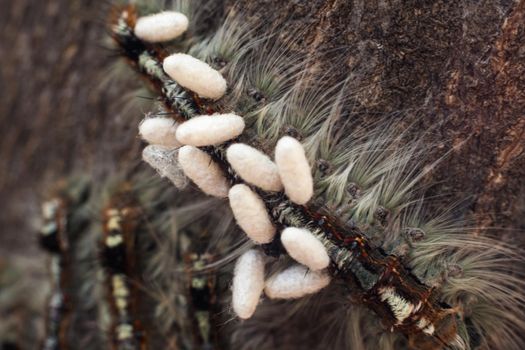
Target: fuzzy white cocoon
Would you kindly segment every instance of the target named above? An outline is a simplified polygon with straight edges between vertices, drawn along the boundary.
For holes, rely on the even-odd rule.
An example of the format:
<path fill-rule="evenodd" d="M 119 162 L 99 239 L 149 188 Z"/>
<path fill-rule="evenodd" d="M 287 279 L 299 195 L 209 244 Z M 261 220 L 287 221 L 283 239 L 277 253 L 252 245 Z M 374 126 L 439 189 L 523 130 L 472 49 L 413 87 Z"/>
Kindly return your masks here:
<path fill-rule="evenodd" d="M 301 228 L 289 227 L 284 229 L 281 235 L 281 241 L 290 256 L 298 262 L 315 271 L 324 269 L 329 265 L 330 259 L 324 246 L 309 230 Z"/>
<path fill-rule="evenodd" d="M 163 62 L 163 68 L 166 73 L 180 85 L 196 93 L 201 97 L 216 100 L 220 99 L 225 94 L 227 87 L 226 80 L 222 77 L 221 73 L 214 69 L 206 63 L 187 54 L 178 53 L 166 57 Z"/>
<path fill-rule="evenodd" d="M 173 40 L 181 35 L 187 30 L 189 22 L 187 17 L 182 13 L 171 11 L 166 11 L 138 18 L 134 30 L 135 35 L 140 39 L 149 42 L 160 42 Z"/>
<path fill-rule="evenodd" d="M 288 136 L 283 136 L 278 142 L 275 149 L 275 160 L 286 194 L 292 202 L 303 205 L 309 201 L 313 194 L 313 180 L 310 167 L 306 157 L 304 149 L 300 142 L 293 138 Z"/>
<path fill-rule="evenodd" d="M 220 167 L 212 160 L 210 156 L 203 151 L 193 146 L 182 146 L 178 152 L 178 159 L 180 166 L 188 178 L 189 177 L 204 193 L 217 197 L 228 197 L 229 185 L 225 176 Z"/>
<path fill-rule="evenodd" d="M 188 184 L 188 180 L 184 174 L 176 160 L 177 156 L 177 150 L 157 145 L 150 145 L 145 147 L 142 153 L 142 159 L 146 162 L 158 172 L 161 177 L 167 177 L 177 188 L 182 189 Z"/>
<path fill-rule="evenodd" d="M 177 129 L 176 136 L 178 141 L 182 144 L 200 147 L 221 144 L 238 136 L 243 132 L 245 125 L 243 117 L 233 114 L 215 114 L 210 116 L 206 115 L 195 117 L 181 124 Z"/>
<path fill-rule="evenodd" d="M 317 292 L 328 285 L 330 281 L 330 276 L 324 271 L 310 271 L 304 266 L 300 265 L 296 265 L 274 275 L 267 280 L 265 284 L 265 293 L 269 298 L 276 299 L 290 299 L 299 298 L 309 294 L 312 294 Z"/>
<path fill-rule="evenodd" d="M 248 236 L 250 238 L 257 243 L 262 244 L 271 242 L 275 236 L 276 230 L 271 221 L 269 215 L 262 199 L 247 186 L 243 184 L 237 184 L 232 187 L 229 192 L 229 200 L 232 211 L 238 224 Z"/>
<path fill-rule="evenodd" d="M 171 118 L 159 117 L 149 117 L 151 118 L 146 118 L 139 124 L 139 133 L 142 139 L 143 139 L 150 144 L 165 146 L 170 148 L 174 148 L 180 146 L 180 144 L 177 140 L 175 135 L 177 127 L 177 123 Z"/>
<path fill-rule="evenodd" d="M 247 182 L 267 191 L 281 191 L 283 187 L 276 165 L 267 155 L 252 147 L 241 143 L 237 143 L 230 146 L 227 150 L 227 159 L 232 167 L 241 178 Z"/>
<path fill-rule="evenodd" d="M 249 319 L 254 313 L 265 285 L 264 280 L 264 257 L 261 252 L 251 249 L 239 257 L 236 263 L 234 274 L 232 290 L 232 304 L 234 312 L 242 319 Z"/>

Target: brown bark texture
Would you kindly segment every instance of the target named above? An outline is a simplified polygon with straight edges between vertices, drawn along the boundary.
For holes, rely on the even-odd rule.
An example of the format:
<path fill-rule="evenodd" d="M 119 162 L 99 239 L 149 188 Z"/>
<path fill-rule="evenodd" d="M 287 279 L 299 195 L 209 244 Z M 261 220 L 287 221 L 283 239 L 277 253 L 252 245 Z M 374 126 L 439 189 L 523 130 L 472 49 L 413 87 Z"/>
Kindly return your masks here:
<path fill-rule="evenodd" d="M 386 116 L 395 124 L 411 126 L 414 134 L 430 133 L 429 141 L 436 145 L 428 156 L 429 162 L 439 159 L 452 149 L 425 181 L 431 185 L 427 195 L 447 198 L 446 203 L 461 201 L 478 229 L 497 227 L 500 237 L 522 243 L 520 232 L 525 229 L 525 0 L 436 1 L 366 0 L 226 0 L 222 5 L 225 10 L 234 5 L 241 9 L 246 22 L 255 27 L 270 29 L 279 34 L 301 33 L 296 49 L 309 55 L 318 69 L 337 70 L 340 79 L 350 76 L 350 88 L 354 91 L 356 124 L 365 124 Z M 0 0 L 0 199 L 0 262 L 22 257 L 30 261 L 43 261 L 35 242 L 34 223 L 38 213 L 39 198 L 56 179 L 72 173 L 87 172 L 100 176 L 114 172 L 124 163 L 139 160 L 139 142 L 136 137 L 136 126 L 142 115 L 135 109 L 125 108 L 125 100 L 133 99 L 133 84 L 107 79 L 114 58 L 105 38 L 108 3 L 98 1 L 62 0 L 35 1 L 24 0 Z"/>

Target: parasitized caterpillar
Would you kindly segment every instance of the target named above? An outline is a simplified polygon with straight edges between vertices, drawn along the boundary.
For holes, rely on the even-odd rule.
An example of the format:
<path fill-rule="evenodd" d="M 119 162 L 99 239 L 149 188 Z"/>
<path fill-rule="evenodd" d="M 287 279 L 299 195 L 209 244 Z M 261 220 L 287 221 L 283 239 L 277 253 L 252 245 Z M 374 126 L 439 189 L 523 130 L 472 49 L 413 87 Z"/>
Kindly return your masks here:
<path fill-rule="evenodd" d="M 167 111 L 181 123 L 174 136 L 184 146 L 178 150 L 178 161 L 184 172 L 206 193 L 225 198 L 230 186 L 243 182 L 250 184 L 240 197 L 242 202 L 251 196 L 250 208 L 255 208 L 255 203 L 263 203 L 271 220 L 266 238 L 260 239 L 259 232 L 251 235 L 250 226 L 261 228 L 265 213 L 258 209 L 257 220 L 242 224 L 246 217 L 239 210 L 236 218 L 251 239 L 259 243 L 268 255 L 278 256 L 284 253 L 277 230 L 286 227 L 303 229 L 323 244 L 324 250 L 331 260 L 329 271 L 332 277 L 345 283 L 354 302 L 369 307 L 383 322 L 387 331 L 395 330 L 409 338 L 408 346 L 419 348 L 473 348 L 481 341 L 497 341 L 498 332 L 483 315 L 476 314 L 475 310 L 485 304 L 491 305 L 494 314 L 505 299 L 505 308 L 520 314 L 519 305 L 524 297 L 512 285 L 518 281 L 499 264 L 501 255 L 507 257 L 506 265 L 517 259 L 517 252 L 503 245 L 495 245 L 491 239 L 474 239 L 466 233 L 451 234 L 437 230 L 449 224 L 438 215 L 426 224 L 419 217 L 421 204 L 412 205 L 405 197 L 425 173 L 408 161 L 419 154 L 415 145 L 400 147 L 399 139 L 386 132 L 373 131 L 370 136 L 348 143 L 336 127 L 346 130 L 340 119 L 346 95 L 340 93 L 325 101 L 328 106 L 319 113 L 301 113 L 301 108 L 307 107 L 302 79 L 288 87 L 274 99 L 256 99 L 264 105 L 245 102 L 254 96 L 271 95 L 259 86 L 246 78 L 241 81 L 231 80 L 254 73 L 247 68 L 251 61 L 245 57 L 258 50 L 246 49 L 232 59 L 200 52 L 216 68 L 223 68 L 233 86 L 221 100 L 214 102 L 221 90 L 220 79 L 214 79 L 217 83 L 216 94 L 210 94 L 197 84 L 190 85 L 172 65 L 185 65 L 187 72 L 201 71 L 204 76 L 213 76 L 208 65 L 195 63 L 184 56 L 176 55 L 168 60 L 161 47 L 139 40 L 133 33 L 135 15 L 130 8 L 124 10 L 113 25 L 113 35 L 122 52 L 139 72 L 149 81 L 161 98 Z M 269 192 L 246 172 L 229 159 L 227 149 L 232 142 L 243 141 L 258 149 L 267 150 L 278 140 L 288 140 L 297 155 L 280 163 L 278 146 L 275 159 L 286 194 Z M 490 289 L 491 293 L 480 293 L 478 288 L 461 284 L 461 279 L 454 281 L 452 270 L 460 271 L 460 277 L 468 279 L 470 272 L 478 285 L 487 286 L 488 280 L 479 273 L 492 260 L 500 269 L 494 276 L 505 286 L 504 290 Z M 513 323 L 511 314 L 500 313 L 508 328 L 503 333 L 508 344 L 517 345 L 516 334 L 522 325 Z M 224 113 L 233 110 L 244 116 L 246 130 L 224 121 Z M 319 167 L 312 176 L 309 165 L 320 156 L 331 160 L 333 170 L 326 175 L 326 166 Z M 290 164 L 297 163 L 291 167 L 291 173 L 299 174 L 302 185 L 298 186 L 279 163 Z M 437 283 L 436 269 L 442 269 L 453 279 Z M 290 255 L 293 244 L 302 244 L 301 238 L 292 238 L 292 244 L 283 242 Z M 337 210 L 353 220 L 346 224 L 340 219 Z M 234 70 L 246 59 L 242 74 Z M 410 260 L 405 260 L 407 246 L 412 251 Z M 210 118 L 217 129 L 209 134 Z M 372 241 L 377 235 L 383 239 L 380 245 Z M 197 45 L 189 51 L 199 54 L 201 48 Z M 339 87 L 333 87 L 325 94 L 333 94 Z M 290 140 L 282 136 L 287 133 L 296 136 Z M 200 163 L 190 163 L 190 159 L 201 159 Z M 433 239 L 433 244 L 425 244 L 425 239 Z M 223 115 L 205 116 L 216 111 Z M 234 202 L 230 196 L 230 203 L 235 214 Z M 356 171 L 370 176 L 357 176 Z M 327 97 L 313 88 L 320 97 Z M 184 120 L 194 118 L 190 124 Z M 313 104 L 322 105 L 317 99 Z"/>

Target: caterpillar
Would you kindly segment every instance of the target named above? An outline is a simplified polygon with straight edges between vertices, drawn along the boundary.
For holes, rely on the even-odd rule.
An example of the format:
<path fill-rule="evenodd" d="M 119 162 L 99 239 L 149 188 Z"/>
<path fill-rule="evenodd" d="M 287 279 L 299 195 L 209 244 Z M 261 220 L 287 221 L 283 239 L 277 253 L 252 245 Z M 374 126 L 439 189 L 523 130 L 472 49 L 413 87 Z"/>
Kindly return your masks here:
<path fill-rule="evenodd" d="M 441 213 L 435 213 L 430 219 L 423 214 L 423 201 L 411 199 L 416 185 L 434 165 L 425 168 L 413 160 L 425 151 L 420 142 L 410 143 L 400 130 L 369 130 L 352 133 L 351 126 L 343 117 L 349 111 L 345 83 L 330 87 L 311 86 L 313 69 L 297 72 L 294 65 L 280 62 L 277 66 L 251 69 L 251 65 L 268 47 L 247 45 L 237 26 L 228 21 L 215 36 L 190 47 L 187 52 L 171 55 L 161 46 L 135 34 L 134 29 L 140 19 L 132 6 L 119 13 L 112 25 L 112 35 L 120 51 L 158 94 L 163 104 L 163 113 L 175 120 L 145 119 L 140 131 L 145 140 L 152 143 L 142 156 L 178 187 L 183 188 L 182 172 L 206 194 L 227 199 L 238 224 L 258 248 L 245 252 L 238 260 L 233 281 L 233 307 L 240 318 L 254 318 L 262 291 L 270 298 L 296 298 L 326 289 L 330 280 L 342 286 L 357 315 L 349 318 L 354 325 L 362 320 L 373 323 L 374 317 L 382 322 L 352 339 L 355 346 L 390 348 L 397 346 L 424 349 L 454 348 L 467 349 L 493 344 L 507 348 L 519 348 L 523 297 L 519 272 L 509 271 L 513 263 L 521 261 L 519 250 L 487 237 L 475 237 Z M 298 262 L 266 278 L 266 265 L 279 265 L 283 254 Z M 261 85 L 261 75 L 276 86 Z M 496 327 L 492 322 L 496 317 L 506 326 Z M 267 156 L 275 148 L 275 163 Z M 149 32 L 155 31 L 155 23 L 150 22 Z M 377 340 L 372 335 L 376 329 L 381 335 Z M 363 306 L 372 312 L 363 312 Z M 494 266 L 490 273 L 485 269 Z"/>
<path fill-rule="evenodd" d="M 67 273 L 65 270 L 68 265 L 66 252 L 68 243 L 67 244 L 66 228 L 67 218 L 65 204 L 60 198 L 55 198 L 43 204 L 43 216 L 46 222 L 40 233 L 40 237 L 41 245 L 51 253 L 50 269 L 52 272 L 53 290 L 49 300 L 46 332 L 47 334 L 42 347 L 44 349 L 59 349 L 65 347 L 65 334 L 67 330 L 68 309 L 71 307 L 67 305 L 67 297 L 65 291 L 67 280 Z"/>
<path fill-rule="evenodd" d="M 141 212 L 136 201 L 127 186 L 123 185 L 123 189 L 118 191 L 111 199 L 103 214 L 103 236 L 101 252 L 102 262 L 107 274 L 106 281 L 108 288 L 108 298 L 112 315 L 111 342 L 113 349 L 145 349 L 147 336 L 144 331 L 140 320 L 137 316 L 138 308 L 137 301 L 138 293 L 132 282 L 136 277 L 136 270 L 137 266 L 135 255 L 137 236 L 139 229 L 141 217 Z"/>
<path fill-rule="evenodd" d="M 47 308 L 45 337 L 42 342 L 42 349 L 66 349 L 71 347 L 71 331 L 74 320 L 73 310 L 75 303 L 74 273 L 77 271 L 73 268 L 73 256 L 75 244 L 79 237 L 86 228 L 87 223 L 82 211 L 82 205 L 86 202 L 89 188 L 88 183 L 82 179 L 73 179 L 57 184 L 56 194 L 42 204 L 42 215 L 43 223 L 39 233 L 40 246 L 50 254 L 49 266 L 51 283 L 51 293 L 48 300 Z"/>

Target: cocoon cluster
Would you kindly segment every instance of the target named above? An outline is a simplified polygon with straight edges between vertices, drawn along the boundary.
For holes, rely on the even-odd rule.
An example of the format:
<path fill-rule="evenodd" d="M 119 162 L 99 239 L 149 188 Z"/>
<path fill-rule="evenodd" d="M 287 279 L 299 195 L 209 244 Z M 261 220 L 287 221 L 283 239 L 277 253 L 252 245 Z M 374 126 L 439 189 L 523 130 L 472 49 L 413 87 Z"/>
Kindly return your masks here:
<path fill-rule="evenodd" d="M 300 263 L 315 271 L 326 268 L 330 264 L 330 259 L 324 246 L 309 230 L 300 228 L 289 227 L 282 231 L 281 241 L 290 256 Z"/>
<path fill-rule="evenodd" d="M 158 172 L 160 176 L 168 178 L 177 188 L 181 189 L 187 186 L 188 180 L 182 171 L 176 159 L 177 155 L 177 151 L 163 146 L 155 145 L 150 145 L 145 147 L 142 153 L 142 159 L 146 162 Z"/>
<path fill-rule="evenodd" d="M 172 11 L 166 11 L 155 14 L 138 18 L 138 19 L 135 25 L 134 32 L 137 37 L 142 40 L 153 43 L 173 40 L 178 37 L 186 31 L 189 23 L 188 19 L 184 14 Z"/>
<path fill-rule="evenodd" d="M 281 191 L 283 187 L 276 165 L 267 155 L 252 147 L 241 143 L 237 143 L 230 146 L 227 150 L 227 159 L 232 167 L 241 178 L 247 182 L 267 191 Z"/>
<path fill-rule="evenodd" d="M 218 197 L 228 197 L 229 186 L 228 182 L 219 166 L 213 161 L 209 155 L 195 147 L 191 146 L 184 146 L 179 149 L 178 155 L 178 159 L 180 166 L 186 175 L 206 194 Z"/>
<path fill-rule="evenodd" d="M 312 294 L 317 292 L 328 285 L 330 281 L 330 276 L 324 271 L 308 271 L 306 267 L 299 265 L 295 265 L 271 277 L 266 281 L 265 288 L 265 294 L 272 299 L 290 299 L 299 298 L 309 294 Z"/>
<path fill-rule="evenodd" d="M 264 256 L 258 250 L 249 250 L 238 258 L 235 266 L 233 282 L 232 304 L 234 312 L 242 319 L 247 319 L 251 317 L 255 311 L 264 287 Z"/>
<path fill-rule="evenodd" d="M 303 205 L 309 201 L 313 194 L 313 180 L 310 167 L 307 160 L 304 149 L 299 141 L 289 136 L 283 136 L 278 142 L 275 149 L 275 160 L 286 194 L 292 202 Z"/>
<path fill-rule="evenodd" d="M 199 147 L 204 146 L 216 145 L 232 139 L 242 134 L 245 126 L 244 119 L 238 115 L 232 114 L 216 114 L 209 116 L 207 115 L 195 117 L 183 123 L 177 128 L 176 135 L 177 140 L 182 144 Z"/>
<path fill-rule="evenodd" d="M 238 224 L 249 237 L 254 241 L 260 244 L 268 243 L 272 241 L 275 235 L 276 230 L 271 221 L 264 203 L 262 199 L 247 186 L 243 184 L 239 184 L 232 187 L 229 192 L 229 199 L 232 210 Z"/>
<path fill-rule="evenodd" d="M 159 145 L 174 148 L 180 146 L 180 143 L 177 141 L 176 136 L 177 123 L 171 118 L 159 117 L 149 117 L 151 118 L 146 118 L 139 124 L 139 135 L 147 142 L 154 145 Z"/>
<path fill-rule="evenodd" d="M 227 85 L 226 81 L 219 72 L 204 62 L 187 54 L 178 53 L 166 57 L 163 62 L 163 69 L 169 76 L 182 86 L 196 93 L 201 97 L 216 100 L 220 99 L 226 92 Z"/>

